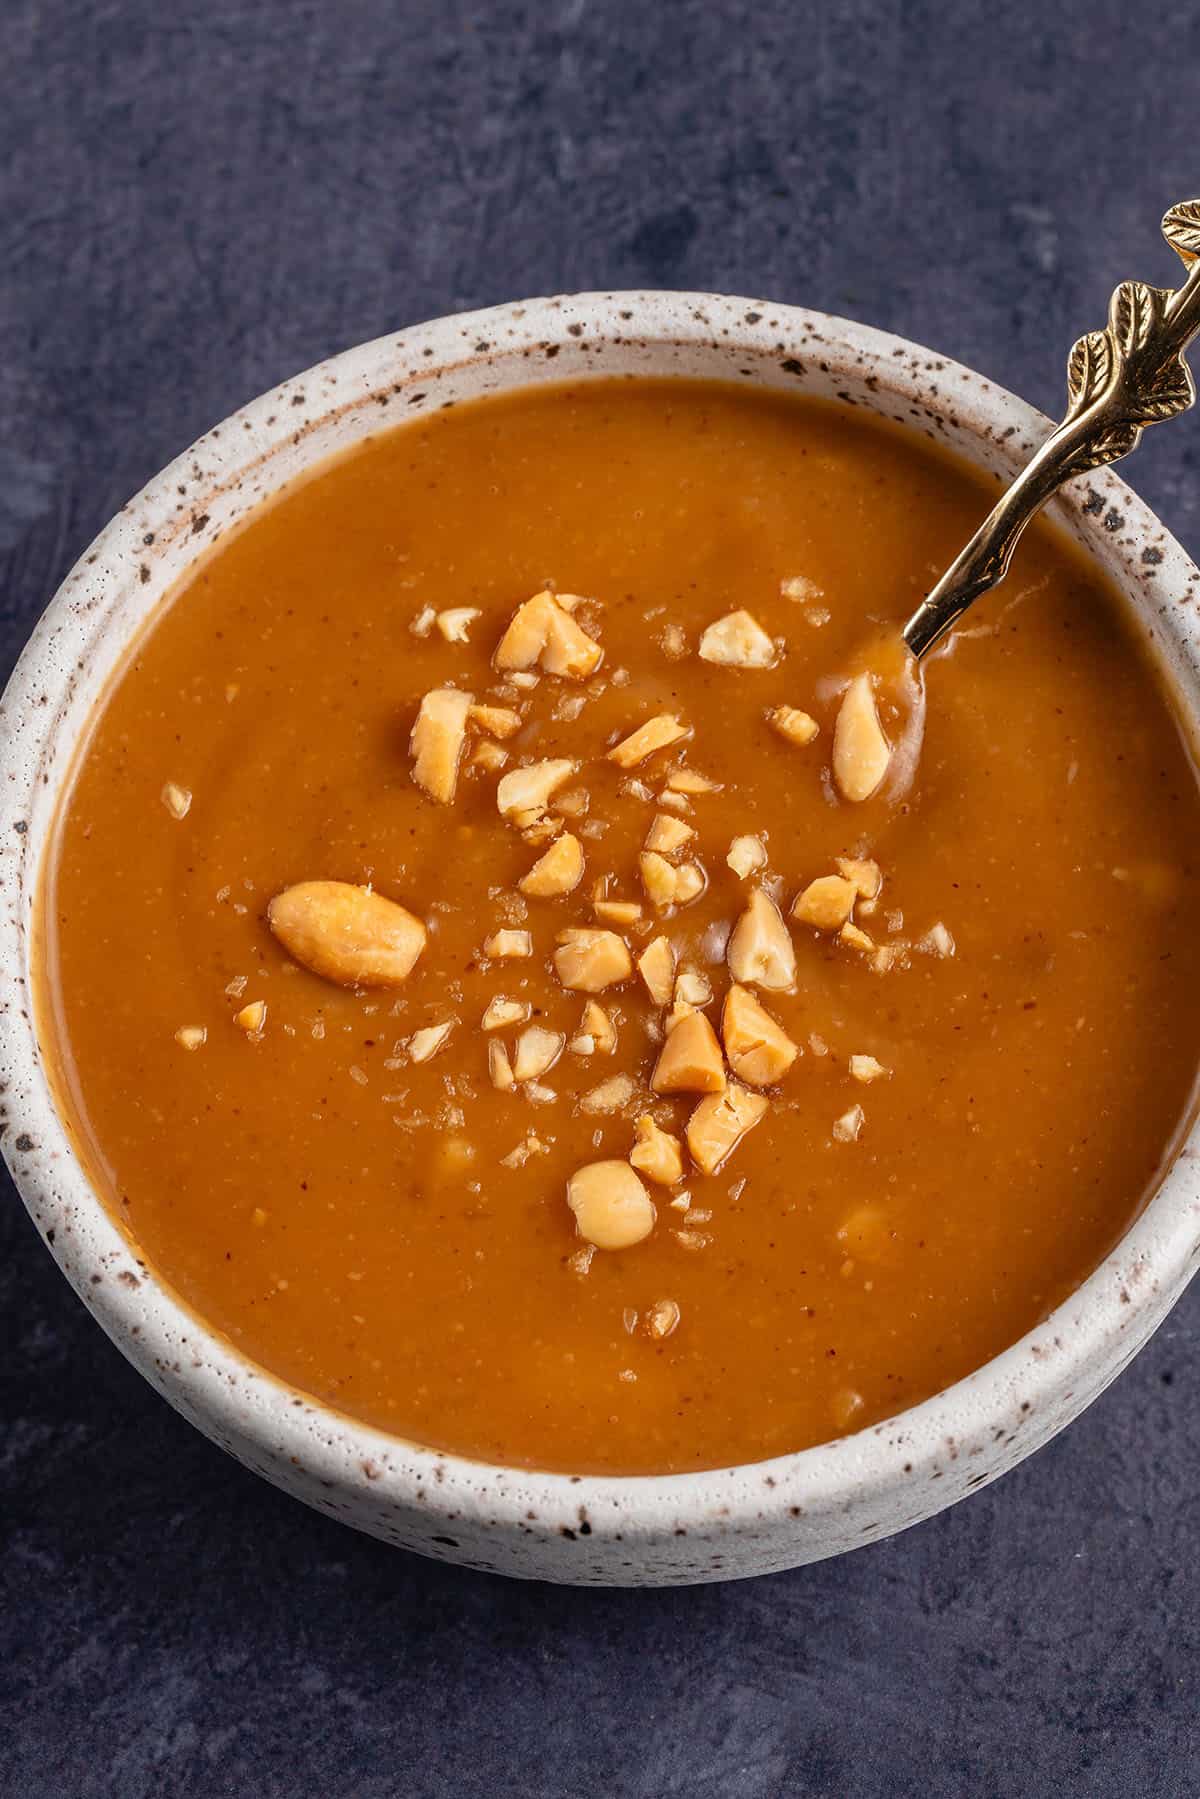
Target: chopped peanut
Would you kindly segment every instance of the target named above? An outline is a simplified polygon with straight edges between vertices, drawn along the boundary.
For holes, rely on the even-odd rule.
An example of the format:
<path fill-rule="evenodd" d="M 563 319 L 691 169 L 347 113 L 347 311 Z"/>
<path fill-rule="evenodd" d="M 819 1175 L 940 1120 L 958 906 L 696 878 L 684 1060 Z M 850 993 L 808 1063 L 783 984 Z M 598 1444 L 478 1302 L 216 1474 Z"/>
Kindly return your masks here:
<path fill-rule="evenodd" d="M 660 1128 L 649 1113 L 638 1118 L 635 1125 L 636 1141 L 629 1158 L 631 1164 L 650 1180 L 665 1186 L 676 1186 L 683 1178 L 682 1146 L 678 1138 Z"/>
<path fill-rule="evenodd" d="M 720 785 L 697 771 L 687 767 L 682 767 L 671 772 L 665 784 L 667 790 L 675 793 L 687 795 L 697 795 L 720 791 Z"/>
<path fill-rule="evenodd" d="M 267 1014 L 267 1006 L 264 1001 L 258 1000 L 248 1004 L 235 1014 L 235 1022 L 249 1037 L 260 1038 L 264 1031 Z"/>
<path fill-rule="evenodd" d="M 872 938 L 851 921 L 847 921 L 842 927 L 839 933 L 839 938 L 841 942 L 864 953 L 874 951 L 876 946 Z"/>
<path fill-rule="evenodd" d="M 705 889 L 706 879 L 703 869 L 695 862 L 676 867 L 656 852 L 643 852 L 639 857 L 639 871 L 647 895 L 657 910 L 665 910 L 672 905 L 684 905 L 698 897 Z"/>
<path fill-rule="evenodd" d="M 274 897 L 267 907 L 267 923 L 277 939 L 294 959 L 316 974 L 344 986 L 390 987 L 405 981 L 425 947 L 427 934 L 424 924 L 404 908 L 368 888 L 335 881 L 312 881 L 295 884 Z"/>
<path fill-rule="evenodd" d="M 436 613 L 436 624 L 444 639 L 451 643 L 465 643 L 469 641 L 470 626 L 481 614 L 478 608 L 460 607 L 446 610 Z"/>
<path fill-rule="evenodd" d="M 503 928 L 496 931 L 483 945 L 483 954 L 490 959 L 513 959 L 530 957 L 532 953 L 532 935 L 526 930 Z"/>
<path fill-rule="evenodd" d="M 776 645 L 748 611 L 739 609 L 723 617 L 707 627 L 700 638 L 699 653 L 701 659 L 714 664 L 747 668 L 769 668 L 777 661 Z"/>
<path fill-rule="evenodd" d="M 603 655 L 601 648 L 562 608 L 568 596 L 560 596 L 558 608 L 550 615 L 545 645 L 541 657 L 541 664 L 546 673 L 583 681 L 598 667 Z"/>
<path fill-rule="evenodd" d="M 657 910 L 664 910 L 674 903 L 677 870 L 659 854 L 654 852 L 643 852 L 639 858 L 639 872 L 648 897 Z"/>
<path fill-rule="evenodd" d="M 692 1158 L 705 1176 L 716 1173 L 741 1140 L 763 1117 L 768 1107 L 766 1098 L 731 1082 L 724 1093 L 711 1095 L 700 1102 L 689 1119 L 686 1131 L 687 1142 Z"/>
<path fill-rule="evenodd" d="M 497 786 L 497 807 L 501 814 L 521 828 L 537 822 L 555 791 L 576 772 L 578 764 L 566 759 L 550 759 L 518 767 L 503 776 Z"/>
<path fill-rule="evenodd" d="M 538 847 L 552 842 L 560 835 L 564 828 L 561 819 L 547 815 L 543 815 L 521 829 L 520 835 L 525 843 L 531 847 Z"/>
<path fill-rule="evenodd" d="M 798 1056 L 798 1047 L 747 988 L 734 983 L 726 997 L 722 1017 L 722 1034 L 725 1051 L 731 1069 L 740 1079 L 755 1087 L 770 1085 L 782 1079 Z"/>
<path fill-rule="evenodd" d="M 674 744 L 689 735 L 689 728 L 672 715 L 661 714 L 646 721 L 628 736 L 608 751 L 608 758 L 624 770 L 633 767 L 656 751 Z"/>
<path fill-rule="evenodd" d="M 852 1054 L 849 1058 L 849 1072 L 851 1077 L 864 1084 L 868 1084 L 889 1075 L 890 1071 L 873 1056 L 864 1054 Z"/>
<path fill-rule="evenodd" d="M 617 1039 L 615 1029 L 609 1016 L 595 1000 L 588 1000 L 585 1005 L 580 1030 L 592 1038 L 596 1051 L 602 1054 L 611 1054 L 615 1051 Z"/>
<path fill-rule="evenodd" d="M 675 904 L 679 906 L 685 905 L 697 898 L 704 892 L 707 885 L 707 877 L 701 865 L 693 862 L 683 864 L 677 868 L 675 876 Z"/>
<path fill-rule="evenodd" d="M 202 1026 L 185 1026 L 179 1028 L 174 1034 L 174 1039 L 182 1048 L 193 1052 L 201 1047 L 206 1040 L 207 1034 L 206 1028 Z"/>
<path fill-rule="evenodd" d="M 580 1111 L 590 1114 L 614 1113 L 622 1108 L 634 1095 L 634 1083 L 630 1077 L 622 1074 L 613 1076 L 592 1089 L 579 1100 Z"/>
<path fill-rule="evenodd" d="M 769 721 L 776 732 L 790 743 L 802 747 L 811 743 L 819 733 L 819 724 L 807 712 L 793 707 L 780 705 L 769 714 Z"/>
<path fill-rule="evenodd" d="M 641 904 L 636 902 L 596 899 L 593 903 L 593 910 L 597 919 L 606 924 L 627 926 L 636 923 L 641 919 L 643 912 Z"/>
<path fill-rule="evenodd" d="M 662 935 L 653 940 L 639 958 L 637 965 L 651 999 L 656 1005 L 664 1007 L 670 1003 L 673 988 L 675 965 L 675 954 L 670 942 Z"/>
<path fill-rule="evenodd" d="M 495 738 L 506 739 L 519 729 L 522 721 L 519 713 L 512 709 L 482 704 L 472 704 L 469 708 L 468 716 L 471 723 Z"/>
<path fill-rule="evenodd" d="M 711 983 L 706 973 L 691 967 L 681 970 L 675 984 L 674 1002 L 678 1006 L 703 1007 L 711 1002 L 713 996 Z"/>
<path fill-rule="evenodd" d="M 602 650 L 578 625 L 551 593 L 543 591 L 522 604 L 514 615 L 495 652 L 494 665 L 499 670 L 531 671 L 538 663 L 546 673 L 583 680 L 594 671 L 602 658 Z"/>
<path fill-rule="evenodd" d="M 584 856 L 579 840 L 571 834 L 564 834 L 556 840 L 519 882 L 520 891 L 530 897 L 556 897 L 573 891 L 582 878 L 584 870 Z"/>
<path fill-rule="evenodd" d="M 597 992 L 628 978 L 634 970 L 629 951 L 623 939 L 615 933 L 607 930 L 571 929 L 558 933 L 554 961 L 560 983 L 567 989 L 588 992 Z"/>
<path fill-rule="evenodd" d="M 781 595 L 793 601 L 806 601 L 820 597 L 822 590 L 806 577 L 800 576 L 783 579 L 780 585 Z"/>
<path fill-rule="evenodd" d="M 832 1126 L 832 1135 L 835 1140 L 846 1142 L 855 1141 L 859 1136 L 866 1116 L 861 1105 L 855 1104 L 837 1119 Z"/>
<path fill-rule="evenodd" d="M 871 901 L 877 898 L 882 886 L 882 873 L 878 864 L 875 860 L 844 857 L 837 857 L 836 862 L 840 874 L 854 885 L 862 900 Z"/>
<path fill-rule="evenodd" d="M 494 666 L 499 670 L 530 670 L 538 663 L 546 643 L 550 621 L 555 605 L 552 595 L 544 590 L 518 607 L 504 633 L 493 657 Z"/>
<path fill-rule="evenodd" d="M 655 818 L 647 835 L 644 846 L 647 851 L 669 856 L 677 851 L 696 834 L 693 828 L 677 818 L 659 812 Z"/>
<path fill-rule="evenodd" d="M 522 1023 L 530 1016 L 530 1004 L 526 1001 L 511 1000 L 500 995 L 492 998 L 482 1017 L 481 1024 L 486 1032 Z"/>
<path fill-rule="evenodd" d="M 703 1012 L 693 1011 L 684 1016 L 667 1036 L 659 1055 L 651 1081 L 651 1089 L 656 1092 L 690 1092 L 715 1093 L 723 1091 L 726 1081 L 721 1048 L 711 1024 Z"/>
<path fill-rule="evenodd" d="M 956 949 L 955 940 L 945 924 L 939 921 L 919 940 L 916 947 L 925 952 L 945 958 L 953 957 Z"/>
<path fill-rule="evenodd" d="M 835 726 L 832 760 L 834 778 L 842 796 L 853 802 L 863 802 L 877 790 L 886 775 L 890 760 L 890 748 L 879 721 L 870 677 L 864 672 L 853 679 L 845 692 Z"/>
<path fill-rule="evenodd" d="M 513 1063 L 514 1078 L 519 1083 L 537 1079 L 555 1064 L 562 1052 L 565 1041 L 563 1034 L 537 1025 L 530 1025 L 521 1033 L 516 1042 Z"/>
<path fill-rule="evenodd" d="M 423 698 L 410 737 L 410 752 L 413 758 L 412 774 L 415 783 L 440 803 L 449 803 L 455 796 L 459 762 L 465 739 L 467 717 L 473 697 L 452 687 L 430 690 Z"/>
<path fill-rule="evenodd" d="M 737 982 L 759 986 L 772 991 L 784 991 L 794 987 L 796 974 L 794 946 L 776 905 L 761 888 L 755 888 L 729 940 L 727 955 L 730 971 Z"/>
<path fill-rule="evenodd" d="M 584 1165 L 571 1176 L 567 1186 L 567 1202 L 574 1214 L 579 1235 L 599 1249 L 612 1251 L 631 1247 L 649 1236 L 655 1224 L 655 1207 L 646 1188 L 628 1163 L 616 1159 Z"/>
<path fill-rule="evenodd" d="M 679 1325 L 681 1312 L 678 1302 L 668 1298 L 656 1301 L 645 1313 L 644 1324 L 647 1333 L 654 1341 L 662 1341 L 669 1337 Z"/>
<path fill-rule="evenodd" d="M 508 752 L 502 748 L 500 744 L 488 738 L 478 744 L 471 758 L 471 765 L 492 772 L 497 772 L 505 766 L 508 760 Z"/>
<path fill-rule="evenodd" d="M 502 1042 L 493 1039 L 488 1046 L 490 1078 L 494 1087 L 502 1091 L 509 1091 L 515 1086 L 515 1078 L 507 1050 Z"/>
<path fill-rule="evenodd" d="M 408 1053 L 412 1062 L 422 1063 L 428 1060 L 443 1047 L 453 1029 L 454 1021 L 450 1020 L 420 1029 L 412 1035 L 407 1044 Z"/>
<path fill-rule="evenodd" d="M 183 819 L 190 809 L 193 797 L 191 791 L 172 781 L 167 781 L 162 788 L 160 796 L 163 804 L 172 817 L 178 821 Z"/>
<path fill-rule="evenodd" d="M 767 861 L 767 851 L 760 837 L 749 835 L 733 838 L 726 859 L 727 864 L 741 880 L 764 867 Z"/>
<path fill-rule="evenodd" d="M 818 877 L 802 891 L 793 904 L 792 916 L 800 922 L 822 930 L 840 930 L 852 916 L 858 890 L 852 880 L 840 875 Z"/>

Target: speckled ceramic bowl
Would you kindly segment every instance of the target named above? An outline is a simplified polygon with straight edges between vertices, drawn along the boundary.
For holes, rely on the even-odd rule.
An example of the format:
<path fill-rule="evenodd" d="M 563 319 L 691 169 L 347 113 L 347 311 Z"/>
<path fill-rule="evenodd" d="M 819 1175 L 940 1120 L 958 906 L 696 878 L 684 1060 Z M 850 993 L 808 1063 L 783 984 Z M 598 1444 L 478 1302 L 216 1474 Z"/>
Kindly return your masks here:
<path fill-rule="evenodd" d="M 98 537 L 49 605 L 12 677 L 0 710 L 0 1109 L 5 1157 L 37 1227 L 80 1297 L 125 1354 L 176 1408 L 246 1465 L 321 1510 L 401 1547 L 511 1575 L 587 1584 L 685 1584 L 777 1570 L 832 1555 L 912 1525 L 995 1478 L 1045 1442 L 1102 1391 L 1160 1323 L 1200 1259 L 1200 1191 L 1195 1133 L 1155 1196 L 1114 1253 L 1064 1306 L 1008 1351 L 935 1398 L 857 1435 L 775 1460 L 688 1476 L 623 1478 L 565 1477 L 477 1464 L 377 1433 L 288 1388 L 243 1358 L 188 1310 L 125 1241 L 86 1181 L 51 1098 L 32 1018 L 29 959 L 31 905 L 60 789 L 96 697 L 140 626 L 196 556 L 300 471 L 367 435 L 452 402 L 548 380 L 626 374 L 709 376 L 829 397 L 899 420 L 999 476 L 1008 477 L 1048 429 L 1044 417 L 979 376 L 913 345 L 859 325 L 765 302 L 682 294 L 631 293 L 538 300 L 420 326 L 343 354 L 276 389 L 212 431 L 147 486 Z M 1198 572 L 1141 502 L 1108 472 L 1073 484 L 1057 515 L 1123 589 L 1188 718 L 1200 726 Z"/>

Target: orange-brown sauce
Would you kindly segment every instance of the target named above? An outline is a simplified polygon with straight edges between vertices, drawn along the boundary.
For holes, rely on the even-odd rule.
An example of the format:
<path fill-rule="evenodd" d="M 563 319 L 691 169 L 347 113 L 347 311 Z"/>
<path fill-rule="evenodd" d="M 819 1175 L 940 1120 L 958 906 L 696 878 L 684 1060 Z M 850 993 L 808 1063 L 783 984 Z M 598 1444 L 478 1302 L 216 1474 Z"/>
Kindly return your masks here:
<path fill-rule="evenodd" d="M 481 1458 L 571 1470 L 663 1471 L 715 1466 L 799 1448 L 884 1417 L 971 1371 L 1034 1324 L 1093 1268 L 1145 1201 L 1189 1111 L 1200 1036 L 1200 943 L 1194 930 L 1200 822 L 1196 776 L 1176 723 L 1101 579 L 1044 528 L 1022 545 L 1009 582 L 929 671 L 927 731 L 917 782 L 904 802 L 839 800 L 824 771 L 837 707 L 832 681 L 883 623 L 898 623 L 978 522 L 987 494 L 970 472 L 859 412 L 706 384 L 631 382 L 548 389 L 449 411 L 378 437 L 291 490 L 219 546 L 146 633 L 101 707 L 62 815 L 44 894 L 41 1030 L 92 1179 L 157 1272 L 250 1357 L 296 1385 L 392 1432 Z M 893 970 L 793 925 L 798 989 L 760 997 L 804 1052 L 719 1175 L 687 1177 L 691 1217 L 653 1188 L 658 1221 L 647 1241 L 580 1268 L 565 1185 L 580 1163 L 626 1155 L 643 1106 L 656 1049 L 637 980 L 599 997 L 619 1022 L 612 1058 L 562 1056 L 536 1104 L 489 1081 L 481 1013 L 497 993 L 526 997 L 536 1018 L 571 1035 L 585 996 L 563 992 L 553 974 L 554 933 L 590 923 L 592 879 L 639 900 L 638 850 L 655 811 L 604 758 L 606 747 L 646 717 L 677 712 L 692 729 L 685 759 L 723 785 L 688 811 L 708 890 L 694 904 L 630 937 L 635 953 L 662 930 L 683 957 L 707 966 L 754 881 L 740 880 L 724 863 L 731 838 L 765 833 L 766 876 L 786 906 L 835 856 L 866 851 L 884 871 L 876 913 L 862 923 L 908 947 Z M 549 582 L 585 597 L 606 662 L 577 718 L 561 716 L 565 685 L 546 677 L 527 697 L 517 759 L 566 754 L 606 831 L 583 838 L 585 882 L 568 899 L 528 901 L 535 956 L 523 963 L 481 963 L 483 939 L 511 919 L 511 892 L 537 853 L 496 814 L 496 774 L 464 768 L 454 803 L 436 806 L 411 783 L 407 738 L 421 695 L 448 680 L 479 696 L 497 684 L 488 659 L 518 602 Z M 423 958 L 399 992 L 355 992 L 298 969 L 263 922 L 270 896 L 297 880 L 328 878 L 376 885 L 430 928 Z M 723 669 L 694 653 L 702 627 L 735 607 L 747 607 L 787 652 L 773 669 Z M 414 635 L 410 623 L 425 605 L 479 607 L 467 645 Z M 583 1116 L 576 1102 L 601 1080 L 628 1071 L 644 1098 L 620 1116 Z M 811 711 L 822 734 L 807 749 L 784 742 L 764 721 L 780 703 Z M 411 1063 L 402 1046 L 421 1025 L 453 1016 L 452 1036 L 427 1064 Z M 658 1300 L 679 1306 L 679 1325 L 664 1342 L 644 1330 Z M 850 1054 L 871 1054 L 891 1072 L 868 1087 L 848 1075 Z M 267 1003 L 261 1037 L 248 1037 L 233 1014 L 256 999 Z M 533 1130 L 548 1152 L 506 1167 L 503 1160 Z M 916 947 L 939 922 L 952 936 L 950 957 Z M 679 1129 L 697 1096 L 655 1102 Z M 192 795 L 182 819 L 162 804 L 165 782 Z M 863 1108 L 857 1140 L 838 1140 L 834 1121 Z M 689 652 L 679 660 L 663 650 L 668 625 L 681 627 Z M 819 591 L 796 600 L 780 583 L 798 575 Z M 175 1042 L 180 1027 L 205 1027 L 200 1049 Z"/>

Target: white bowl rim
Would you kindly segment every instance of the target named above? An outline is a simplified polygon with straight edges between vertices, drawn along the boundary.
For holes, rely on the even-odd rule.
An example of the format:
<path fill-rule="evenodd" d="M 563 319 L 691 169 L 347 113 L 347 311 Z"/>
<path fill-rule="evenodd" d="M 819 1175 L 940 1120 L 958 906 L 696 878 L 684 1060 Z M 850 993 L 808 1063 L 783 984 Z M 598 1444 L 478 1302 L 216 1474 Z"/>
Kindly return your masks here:
<path fill-rule="evenodd" d="M 149 482 L 84 552 L 31 634 L 0 702 L 0 867 L 7 891 L 0 913 L 0 1071 L 20 1093 L 19 1117 L 4 1130 L 3 1151 L 13 1178 L 64 1272 L 115 1342 L 188 1415 L 236 1435 L 250 1427 L 277 1455 L 297 1460 L 332 1487 L 346 1488 L 349 1468 L 373 1464 L 402 1498 L 422 1485 L 430 1516 L 459 1517 L 486 1510 L 490 1528 L 516 1527 L 535 1505 L 540 1529 L 569 1531 L 586 1502 L 594 1539 L 620 1532 L 626 1545 L 686 1528 L 735 1530 L 751 1504 L 758 1525 L 840 1509 L 851 1493 L 884 1501 L 911 1478 L 945 1459 L 948 1444 L 972 1455 L 1043 1403 L 1050 1385 L 1060 1394 L 1112 1357 L 1112 1344 L 1159 1289 L 1181 1289 L 1200 1255 L 1200 1212 L 1193 1169 L 1195 1126 L 1159 1188 L 1109 1257 L 1045 1322 L 973 1373 L 925 1401 L 850 1436 L 761 1462 L 673 1475 L 570 1475 L 480 1462 L 378 1431 L 285 1384 L 211 1329 L 152 1270 L 135 1261 L 129 1243 L 90 1186 L 56 1111 L 35 1036 L 26 971 L 30 868 L 21 868 L 31 792 L 57 719 L 51 697 L 86 644 L 88 625 L 66 608 L 73 580 L 97 581 L 97 568 L 129 568 L 128 515 L 171 518 L 177 484 L 204 460 L 206 476 L 236 467 L 240 424 L 259 442 L 276 441 L 266 418 L 281 412 L 291 390 L 330 369 L 346 377 L 368 371 L 385 346 L 425 350 L 429 377 L 462 360 L 465 338 L 562 341 L 569 319 L 626 316 L 622 329 L 641 342 L 709 340 L 719 323 L 733 331 L 758 307 L 793 332 L 803 326 L 849 352 L 934 359 L 943 385 L 983 390 L 1022 443 L 1038 440 L 1050 423 L 1042 413 L 964 366 L 902 338 L 835 316 L 742 297 L 680 292 L 632 291 L 535 299 L 438 319 L 342 352 L 256 398 L 198 441 Z M 1158 546 L 1161 586 L 1194 591 L 1200 575 L 1154 515 L 1110 470 L 1088 479 L 1129 525 Z M 203 1352 L 204 1369 L 179 1368 L 181 1341 Z M 139 1282 L 93 1276 L 137 1265 Z M 1196 629 L 1189 614 L 1187 625 L 1167 623 L 1167 637 Z"/>

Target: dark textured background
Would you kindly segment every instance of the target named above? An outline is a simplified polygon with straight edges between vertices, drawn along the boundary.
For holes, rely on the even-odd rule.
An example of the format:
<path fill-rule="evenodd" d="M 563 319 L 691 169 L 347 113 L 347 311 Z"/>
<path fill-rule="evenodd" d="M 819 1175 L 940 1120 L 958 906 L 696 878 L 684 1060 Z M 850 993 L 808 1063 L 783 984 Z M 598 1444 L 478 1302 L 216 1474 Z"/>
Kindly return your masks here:
<path fill-rule="evenodd" d="M 0 653 L 5 669 L 70 563 L 119 504 L 193 437 L 258 391 L 336 349 L 422 317 L 534 293 L 612 285 L 668 285 L 779 296 L 907 332 L 1055 408 L 1070 339 L 1100 321 L 1116 277 L 1175 278 L 1156 223 L 1167 203 L 1199 191 L 1200 14 L 1192 4 L 1009 5 L 714 0 L 468 5 L 456 0 L 0 0 Z M 1185 1299 L 1147 1353 L 1065 1438 L 966 1506 L 850 1559 L 738 1586 L 639 1595 L 522 1587 L 422 1563 L 307 1513 L 222 1457 L 148 1392 L 72 1299 L 7 1186 L 0 1209 L 0 1579 L 0 1793 L 20 1799 L 187 1796 L 775 1799 L 775 1795 L 1185 1795 L 1200 1792 L 1198 1290 Z M 1163 431 L 1138 454 L 1134 479 L 1184 541 L 1198 548 L 1195 419 Z"/>

